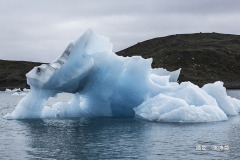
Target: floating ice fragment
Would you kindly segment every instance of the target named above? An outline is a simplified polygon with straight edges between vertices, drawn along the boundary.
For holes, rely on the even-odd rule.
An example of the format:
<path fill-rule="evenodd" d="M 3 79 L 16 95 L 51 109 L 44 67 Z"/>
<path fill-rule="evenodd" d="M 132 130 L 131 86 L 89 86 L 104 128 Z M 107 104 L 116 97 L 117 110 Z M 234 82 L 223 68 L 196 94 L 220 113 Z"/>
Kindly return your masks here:
<path fill-rule="evenodd" d="M 11 91 L 13 92 L 21 92 L 21 89 L 20 88 L 16 88 Z"/>
<path fill-rule="evenodd" d="M 13 90 L 9 89 L 6 89 L 5 92 L 11 92 Z"/>
<path fill-rule="evenodd" d="M 5 92 L 21 92 L 21 89 L 19 87 L 18 89 L 16 88 L 12 90 L 10 89 L 6 89 Z"/>

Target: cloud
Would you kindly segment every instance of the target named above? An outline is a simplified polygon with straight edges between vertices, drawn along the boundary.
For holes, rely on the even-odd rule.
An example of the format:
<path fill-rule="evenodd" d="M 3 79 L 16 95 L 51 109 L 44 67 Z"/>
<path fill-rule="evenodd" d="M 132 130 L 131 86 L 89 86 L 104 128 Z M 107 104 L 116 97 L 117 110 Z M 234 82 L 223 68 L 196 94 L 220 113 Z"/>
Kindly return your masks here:
<path fill-rule="evenodd" d="M 66 0 L 53 0 L 49 1 L 45 0 L 38 1 L 26 0 L 0 0 L 0 44 L 1 50 L 0 55 L 0 59 L 33 61 L 44 62 L 51 62 L 61 54 L 70 41 L 75 39 L 85 32 L 88 28 L 92 28 L 98 33 L 105 36 L 110 37 L 113 44 L 113 50 L 118 51 L 145 40 L 157 37 L 167 36 L 173 34 L 203 32 L 217 32 L 233 34 L 239 34 L 240 18 L 240 11 L 238 7 L 240 5 L 240 1 L 236 0 L 229 1 L 223 0 L 198 0 L 194 1 L 190 0 L 143 0 L 135 1 L 123 0 L 119 1 L 115 0 L 103 0 L 99 1 L 95 0 L 84 1 Z"/>

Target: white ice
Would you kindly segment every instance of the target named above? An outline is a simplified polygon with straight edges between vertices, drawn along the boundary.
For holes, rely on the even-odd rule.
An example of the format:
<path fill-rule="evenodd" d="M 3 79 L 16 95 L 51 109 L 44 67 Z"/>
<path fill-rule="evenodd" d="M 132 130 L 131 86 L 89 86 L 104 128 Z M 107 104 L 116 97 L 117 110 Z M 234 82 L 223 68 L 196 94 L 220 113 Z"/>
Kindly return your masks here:
<path fill-rule="evenodd" d="M 12 90 L 10 89 L 6 89 L 5 92 L 21 92 L 21 89 L 20 88 L 16 88 Z"/>
<path fill-rule="evenodd" d="M 162 68 L 154 69 L 151 68 L 152 59 L 144 59 L 140 56 L 126 57 L 118 56 L 112 52 L 112 45 L 108 38 L 96 34 L 93 30 L 90 29 L 79 38 L 70 43 L 62 55 L 50 64 L 45 64 L 33 68 L 27 75 L 27 81 L 31 88 L 30 92 L 19 103 L 13 112 L 4 116 L 4 118 L 9 119 L 46 118 L 86 117 L 106 117 L 127 116 L 145 119 L 150 121 L 171 122 L 206 122 L 227 120 L 227 115 L 236 115 L 240 110 L 240 101 L 228 96 L 222 82 L 217 82 L 213 84 L 208 84 L 201 88 L 189 82 L 179 84 L 177 80 L 181 70 L 170 72 Z M 69 103 L 59 102 L 50 107 L 44 105 L 49 97 L 53 97 L 62 92 L 66 92 L 75 94 L 72 100 Z"/>

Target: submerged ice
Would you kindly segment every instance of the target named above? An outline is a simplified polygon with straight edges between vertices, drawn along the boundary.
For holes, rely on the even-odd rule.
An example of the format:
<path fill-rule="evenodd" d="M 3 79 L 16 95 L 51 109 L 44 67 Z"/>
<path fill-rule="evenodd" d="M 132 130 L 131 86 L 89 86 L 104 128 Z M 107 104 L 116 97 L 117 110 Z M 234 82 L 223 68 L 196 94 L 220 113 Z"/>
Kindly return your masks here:
<path fill-rule="evenodd" d="M 4 116 L 4 118 L 9 119 L 46 118 L 85 117 L 104 117 L 127 116 L 145 119 L 152 121 L 173 122 L 206 122 L 228 120 L 227 115 L 237 115 L 240 110 L 240 100 L 228 96 L 222 82 L 216 82 L 213 84 L 207 84 L 201 88 L 189 82 L 176 83 L 181 70 L 170 72 L 162 68 L 152 69 L 151 67 L 152 59 L 144 59 L 140 56 L 126 57 L 119 56 L 112 52 L 112 45 L 110 39 L 96 34 L 91 28 L 79 38 L 70 43 L 62 55 L 50 64 L 44 64 L 34 68 L 26 75 L 27 81 L 31 88 L 30 92 L 20 101 L 13 112 Z M 59 102 L 51 106 L 46 106 L 45 104 L 49 97 L 53 97 L 62 92 L 75 93 L 73 98 L 69 103 Z"/>

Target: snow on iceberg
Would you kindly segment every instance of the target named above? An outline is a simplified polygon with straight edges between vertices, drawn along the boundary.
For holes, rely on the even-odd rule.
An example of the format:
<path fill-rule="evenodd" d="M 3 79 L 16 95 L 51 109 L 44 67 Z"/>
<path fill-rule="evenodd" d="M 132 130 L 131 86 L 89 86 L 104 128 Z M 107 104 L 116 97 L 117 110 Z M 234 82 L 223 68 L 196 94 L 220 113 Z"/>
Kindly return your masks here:
<path fill-rule="evenodd" d="M 85 117 L 106 117 L 127 116 L 146 119 L 152 121 L 175 122 L 206 122 L 227 120 L 227 115 L 236 115 L 240 110 L 240 101 L 231 97 L 227 96 L 226 91 L 221 82 L 217 82 L 213 84 L 208 84 L 201 88 L 189 82 L 178 84 L 177 80 L 181 70 L 170 72 L 162 68 L 154 69 L 151 68 L 152 59 L 144 59 L 140 56 L 126 57 L 118 56 L 112 52 L 112 45 L 110 39 L 96 34 L 93 30 L 89 29 L 79 38 L 70 43 L 62 55 L 50 64 L 44 64 L 34 68 L 26 75 L 27 81 L 31 88 L 30 92 L 20 101 L 13 112 L 4 116 L 4 118 L 9 119 L 46 118 Z M 62 92 L 66 92 L 75 94 L 72 100 L 67 103 L 59 102 L 50 107 L 44 105 L 49 97 L 53 97 Z"/>

